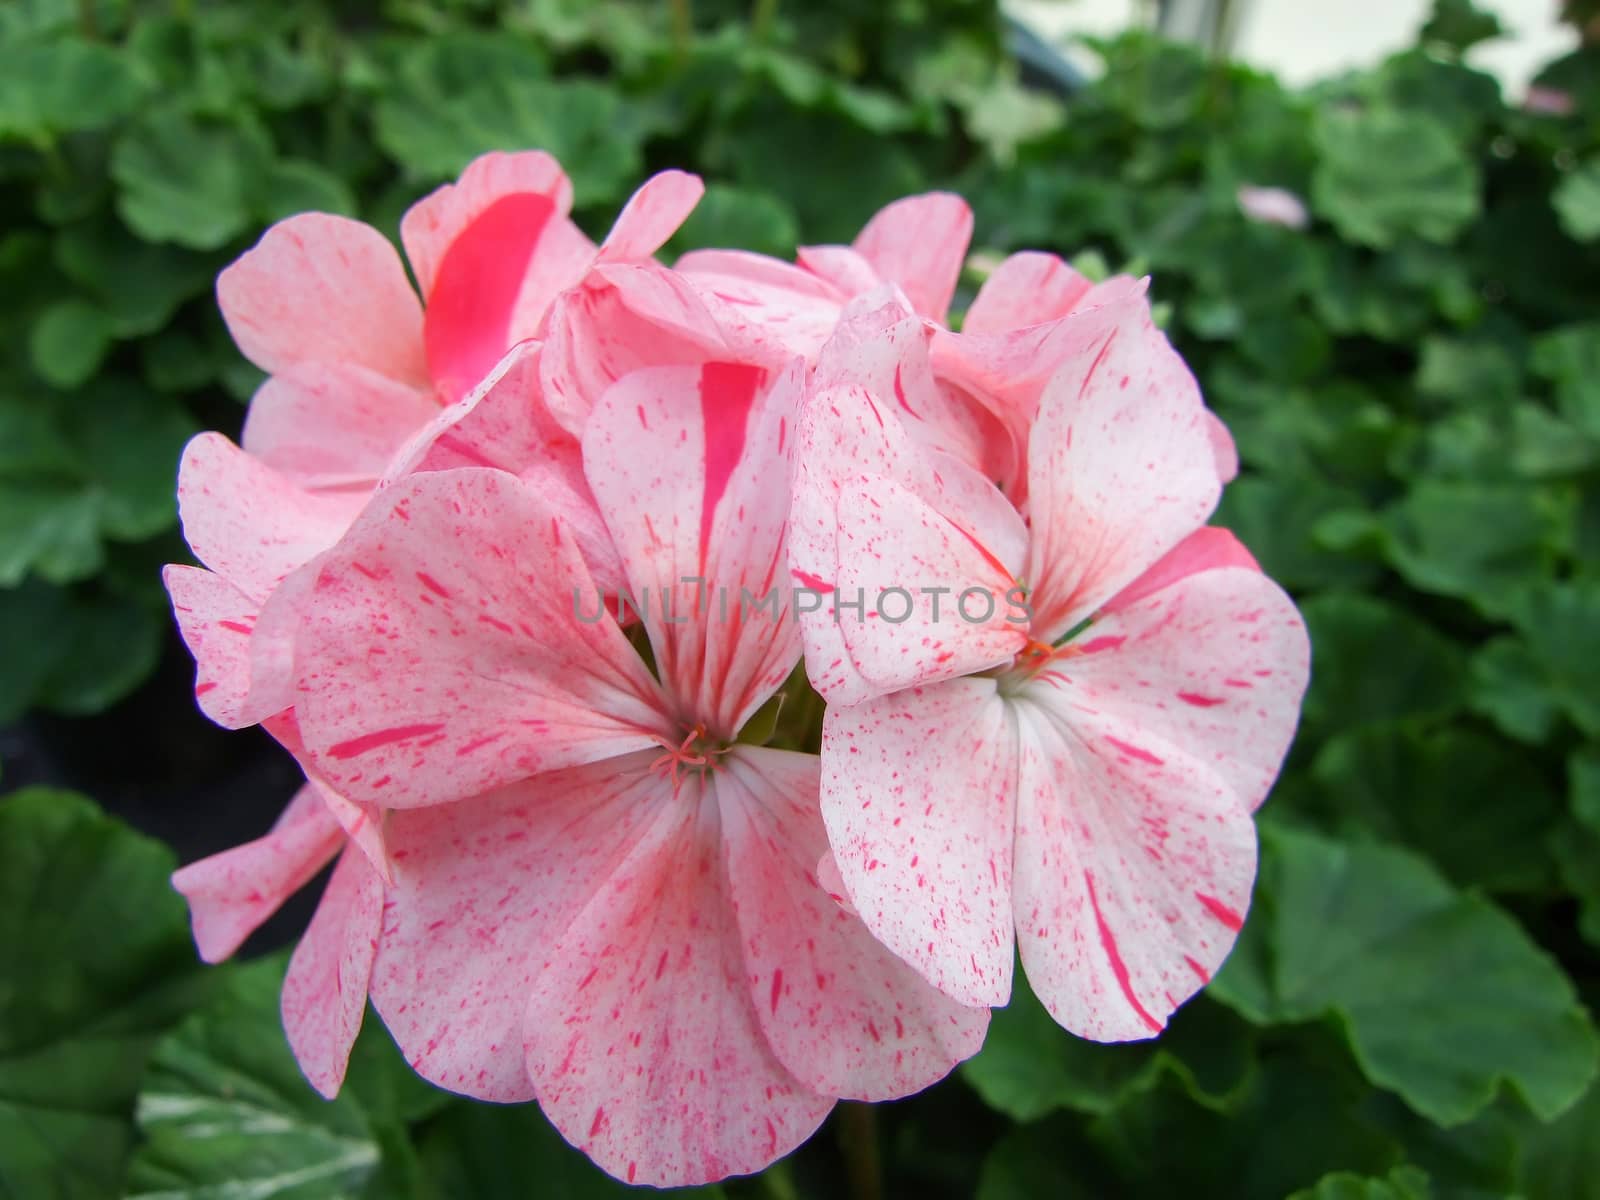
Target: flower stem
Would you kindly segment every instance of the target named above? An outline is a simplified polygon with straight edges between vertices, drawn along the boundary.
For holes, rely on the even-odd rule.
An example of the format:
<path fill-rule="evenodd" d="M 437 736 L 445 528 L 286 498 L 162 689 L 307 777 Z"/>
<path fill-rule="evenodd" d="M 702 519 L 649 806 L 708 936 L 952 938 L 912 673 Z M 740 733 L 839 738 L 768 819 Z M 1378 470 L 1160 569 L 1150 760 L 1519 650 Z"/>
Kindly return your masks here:
<path fill-rule="evenodd" d="M 846 1167 L 851 1200 L 883 1200 L 882 1164 L 879 1150 L 876 1107 L 868 1103 L 846 1101 L 839 1104 L 837 1110 L 837 1137 Z"/>

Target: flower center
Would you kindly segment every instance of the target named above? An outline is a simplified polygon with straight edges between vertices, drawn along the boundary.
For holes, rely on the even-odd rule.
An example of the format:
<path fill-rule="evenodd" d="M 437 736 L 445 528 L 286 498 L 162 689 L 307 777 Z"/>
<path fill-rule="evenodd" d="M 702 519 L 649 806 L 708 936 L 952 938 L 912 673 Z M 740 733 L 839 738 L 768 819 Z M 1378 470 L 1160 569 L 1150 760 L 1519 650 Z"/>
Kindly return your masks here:
<path fill-rule="evenodd" d="M 659 742 L 665 751 L 651 763 L 651 770 L 671 779 L 675 797 L 686 778 L 698 773 L 702 777 L 715 770 L 718 758 L 727 753 L 731 746 L 711 738 L 703 724 L 698 723 L 687 731 L 682 741 L 675 745 L 663 739 Z"/>

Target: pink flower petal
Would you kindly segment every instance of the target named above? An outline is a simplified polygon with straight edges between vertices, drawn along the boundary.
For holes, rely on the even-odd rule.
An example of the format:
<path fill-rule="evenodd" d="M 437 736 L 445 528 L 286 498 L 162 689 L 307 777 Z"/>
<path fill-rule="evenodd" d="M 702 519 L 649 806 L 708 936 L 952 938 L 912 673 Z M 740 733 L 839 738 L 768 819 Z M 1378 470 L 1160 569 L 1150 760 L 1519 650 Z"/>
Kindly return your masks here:
<path fill-rule="evenodd" d="M 868 930 L 940 990 L 961 1004 L 1000 1006 L 1009 998 L 1013 966 L 1012 867 L 1016 766 L 1016 721 L 990 679 L 969 677 L 903 692 L 861 704 L 827 709 L 822 750 L 822 811 L 843 883 Z"/>
<path fill-rule="evenodd" d="M 276 374 L 298 364 L 345 364 L 366 367 L 404 385 L 427 388 L 429 379 L 422 353 L 422 312 L 397 253 L 384 235 L 357 221 L 325 214 L 306 212 L 272 225 L 256 246 L 221 273 L 217 282 L 218 301 L 232 336 L 242 352 L 265 371 Z"/>
<path fill-rule="evenodd" d="M 1224 780 L 1244 809 L 1253 810 L 1267 794 L 1292 739 L 1309 673 L 1310 647 L 1304 624 L 1292 602 L 1274 583 L 1252 567 L 1230 566 L 1220 559 L 1119 605 L 1116 611 L 1101 617 L 1073 643 L 1089 651 L 1059 659 L 1048 674 L 1068 703 L 1098 715 L 1180 751 Z"/>
<path fill-rule="evenodd" d="M 1015 589 L 1014 578 L 986 550 L 902 485 L 878 475 L 842 487 L 837 502 L 837 533 L 840 549 L 833 601 L 846 648 L 856 669 L 880 694 L 973 673 L 1009 663 L 1028 641 L 1028 616 Z"/>
<path fill-rule="evenodd" d="M 986 279 L 961 322 L 964 334 L 999 333 L 1056 320 L 1069 314 L 1084 298 L 1092 286 L 1091 282 L 1056 255 L 1026 250 L 1007 257 Z"/>
<path fill-rule="evenodd" d="M 557 208 L 556 200 L 547 194 L 523 192 L 499 196 L 461 229 L 440 258 L 433 283 L 426 293 L 425 338 L 428 366 L 436 388 L 447 402 L 457 400 L 478 384 L 512 345 L 537 334 L 555 297 L 581 280 L 594 260 L 594 246 Z"/>
<path fill-rule="evenodd" d="M 662 683 L 718 736 L 731 737 L 787 676 L 800 654 L 799 631 L 786 612 L 784 533 L 788 506 L 787 489 L 773 483 L 788 476 L 787 435 L 799 374 L 777 387 L 763 369 L 742 363 L 711 362 L 704 365 L 647 368 L 631 373 L 605 393 L 591 415 L 584 439 L 585 469 L 624 563 L 632 602 L 642 609 Z"/>
<path fill-rule="evenodd" d="M 1018 710 L 1022 762 L 1017 810 L 1014 902 L 1021 959 L 1032 988 L 1055 1019 L 1075 1034 L 1098 1041 L 1140 1040 L 1161 1032 L 1172 1012 L 1210 979 L 1231 949 L 1246 910 L 1256 867 L 1256 834 L 1248 812 L 1218 774 L 1114 714 L 1085 713 L 1080 691 L 1038 684 Z"/>
<path fill-rule="evenodd" d="M 638 838 L 641 825 L 654 818 L 659 778 L 649 773 L 654 751 L 550 773 L 456 804 L 389 814 L 388 844 L 395 872 L 372 988 L 373 1003 L 414 1069 L 439 1086 L 487 1100 L 512 1103 L 533 1097 L 522 1048 L 523 1013 L 545 961 L 559 936 Z"/>
<path fill-rule="evenodd" d="M 866 1100 L 894 1099 L 933 1084 L 980 1047 L 990 1019 L 986 1008 L 966 1008 L 947 999 L 874 939 L 863 924 L 821 889 L 812 867 L 829 853 L 818 806 L 819 772 L 816 756 L 742 746 L 727 757 L 713 784 L 720 808 L 731 897 L 744 941 L 747 974 L 759 1021 L 776 1055 L 803 1084 L 823 1094 Z"/>
<path fill-rule="evenodd" d="M 897 200 L 876 213 L 857 237 L 852 247 L 873 266 L 880 278 L 900 285 L 920 313 L 943 322 L 956 287 L 972 233 L 973 215 L 965 200 L 952 193 L 935 192 Z"/>
<path fill-rule="evenodd" d="M 679 258 L 675 270 L 722 325 L 746 329 L 745 342 L 760 344 L 781 355 L 813 358 L 834 330 L 848 295 L 807 270 L 777 260 L 742 251 L 694 251 Z"/>
<path fill-rule="evenodd" d="M 296 649 L 301 683 L 295 711 L 314 767 L 351 800 L 392 808 L 444 803 L 549 770 L 653 745 L 669 730 L 657 686 L 613 621 L 593 607 L 595 589 L 574 539 L 525 484 L 498 470 L 471 469 L 419 474 L 385 489 L 324 562 Z"/>
<path fill-rule="evenodd" d="M 1220 490 L 1204 407 L 1192 375 L 1150 319 L 1147 304 L 1131 298 L 1069 320 L 1077 346 L 1045 387 L 1029 444 L 1030 555 L 1026 573 L 1038 610 L 1033 636 L 1051 642 L 1143 573 L 1198 528 L 1215 507 Z"/>
<path fill-rule="evenodd" d="M 834 245 L 799 247 L 795 258 L 798 266 L 830 284 L 846 297 L 852 297 L 872 291 L 884 281 L 873 264 L 854 248 Z"/>
<path fill-rule="evenodd" d="M 810 1136 L 835 1102 L 804 1087 L 774 1057 L 758 1020 L 736 927 L 718 916 L 731 905 L 715 802 L 696 779 L 685 780 L 678 796 L 658 777 L 648 823 L 597 893 L 553 945 L 531 995 L 524 1026 L 528 1068 L 541 1106 L 562 1135 L 617 1178 L 658 1187 L 696 1185 L 760 1170 Z"/>
<path fill-rule="evenodd" d="M 178 479 L 178 506 L 186 540 L 197 558 L 251 599 L 262 602 L 285 577 L 335 542 L 347 527 L 366 498 L 361 494 L 308 492 L 215 433 L 203 433 L 191 440 L 183 452 Z"/>
<path fill-rule="evenodd" d="M 322 1096 L 331 1099 L 340 1091 L 352 1047 L 359 1032 L 366 1007 L 368 987 L 382 919 L 384 896 L 381 880 L 358 850 L 346 850 L 340 859 L 308 927 L 290 959 L 280 999 L 281 1013 L 288 1041 L 306 1078 Z"/>
<path fill-rule="evenodd" d="M 466 398 L 439 413 L 388 465 L 386 484 L 418 472 L 489 466 L 515 474 L 536 491 L 575 539 L 599 589 L 612 595 L 623 586 L 622 565 L 584 477 L 580 443 L 552 415 L 544 400 L 539 343 L 524 342 L 513 348 Z"/>
<path fill-rule="evenodd" d="M 212 571 L 171 564 L 163 569 L 163 580 L 170 595 L 181 634 L 196 662 L 195 700 L 207 717 L 225 728 L 236 729 L 255 723 L 243 714 L 251 683 L 250 659 L 252 638 L 260 605 Z"/>
<path fill-rule="evenodd" d="M 793 473 L 788 562 L 812 683 L 830 703 L 850 704 L 885 692 L 903 681 L 944 677 L 961 672 L 953 662 L 990 664 L 1009 655 L 997 648 L 996 631 L 964 622 L 954 607 L 961 591 L 976 584 L 995 595 L 998 620 L 1010 611 L 1001 603 L 1013 584 L 1013 566 L 996 558 L 990 542 L 1003 554 L 1019 554 L 1026 540 L 1018 516 L 995 490 L 961 463 L 918 447 L 890 401 L 853 387 L 821 391 L 808 398 L 800 420 Z M 934 596 L 922 588 L 953 587 L 942 603 L 941 641 L 953 639 L 964 648 L 940 660 L 952 647 L 920 647 L 909 660 L 892 665 L 906 647 L 906 633 L 887 633 L 894 647 L 874 652 L 871 643 L 888 626 L 864 613 L 877 610 L 878 588 L 905 587 L 922 608 L 918 629 L 933 623 Z M 895 522 L 917 526 L 928 543 L 881 544 L 875 552 L 851 537 L 873 538 L 878 510 L 862 511 L 859 504 L 884 501 L 886 481 L 903 490 L 892 498 Z M 893 556 L 893 564 L 872 561 L 871 553 Z M 862 612 L 854 610 L 858 587 L 865 596 Z M 875 662 L 879 677 L 864 669 L 864 657 Z M 982 604 L 974 600 L 974 615 L 983 616 Z"/>
<path fill-rule="evenodd" d="M 732 356 L 721 330 L 686 279 L 656 266 L 601 266 L 582 286 L 565 294 L 553 309 L 540 363 L 545 402 L 556 420 L 574 436 L 581 436 L 592 409 L 606 389 L 627 374 L 642 367 L 694 364 Z"/>
<path fill-rule="evenodd" d="M 440 411 L 434 396 L 354 364 L 315 364 L 294 365 L 265 381 L 252 400 L 240 444 L 246 452 L 297 485 L 311 490 L 371 488 L 400 447 Z"/>
<path fill-rule="evenodd" d="M 344 841 L 342 830 L 328 811 L 317 788 L 308 782 L 296 793 L 271 831 L 262 837 L 180 868 L 172 877 L 173 886 L 189 903 L 194 936 L 202 959 L 214 963 L 228 958 L 287 898 L 311 880 L 334 855 Z"/>
<path fill-rule="evenodd" d="M 423 295 L 432 293 L 440 265 L 454 242 L 486 210 L 509 195 L 534 195 L 546 197 L 555 213 L 563 218 L 571 211 L 572 186 L 556 159 L 541 150 L 514 152 L 490 152 L 471 161 L 456 183 L 443 185 L 408 209 L 401 222 L 401 239 Z"/>
<path fill-rule="evenodd" d="M 1238 567 L 1259 571 L 1259 565 L 1245 546 L 1229 531 L 1220 527 L 1206 526 L 1192 534 L 1101 607 L 1101 615 L 1113 613 L 1132 606 L 1146 597 L 1195 573 L 1222 567 Z"/>
<path fill-rule="evenodd" d="M 602 262 L 620 262 L 651 258 L 677 231 L 704 195 L 704 184 L 698 176 L 677 169 L 656 174 L 637 190 L 624 207 L 599 251 L 598 260 Z"/>

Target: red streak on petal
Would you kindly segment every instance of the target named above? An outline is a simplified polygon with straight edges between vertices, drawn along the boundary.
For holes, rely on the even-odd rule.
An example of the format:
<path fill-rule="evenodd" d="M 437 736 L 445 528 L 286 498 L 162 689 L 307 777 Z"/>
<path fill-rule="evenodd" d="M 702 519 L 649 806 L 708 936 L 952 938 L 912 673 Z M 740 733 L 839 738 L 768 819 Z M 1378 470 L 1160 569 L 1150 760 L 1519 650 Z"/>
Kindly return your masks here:
<path fill-rule="evenodd" d="M 1190 968 L 1203 984 L 1209 983 L 1211 976 L 1204 966 L 1191 957 L 1184 955 L 1185 961 Z"/>
<path fill-rule="evenodd" d="M 1204 893 L 1196 892 L 1195 896 L 1205 907 L 1208 911 L 1227 927 L 1235 932 L 1242 930 L 1243 918 L 1239 913 L 1217 899 Z"/>
<path fill-rule="evenodd" d="M 591 1139 L 597 1136 L 603 1126 L 605 1119 L 605 1115 L 603 1107 L 598 1107 L 595 1112 L 593 1120 L 588 1135 Z"/>
<path fill-rule="evenodd" d="M 1222 699 L 1189 692 L 1180 692 L 1177 697 L 1187 704 L 1198 707 L 1207 708 L 1224 703 Z"/>
<path fill-rule="evenodd" d="M 1118 649 L 1126 641 L 1126 637 L 1122 635 L 1108 635 L 1089 640 L 1078 647 L 1080 653 L 1094 653 Z"/>
<path fill-rule="evenodd" d="M 812 590 L 826 594 L 830 594 L 834 589 L 832 584 L 811 573 L 797 569 L 791 569 L 791 575 L 804 586 Z"/>
<path fill-rule="evenodd" d="M 216 688 L 218 684 L 212 680 L 207 682 L 199 683 L 195 686 L 194 692 L 197 697 L 205 694 Z"/>
<path fill-rule="evenodd" d="M 445 728 L 441 723 L 400 726 L 374 732 L 333 745 L 327 750 L 330 757 L 342 760 L 353 758 L 384 746 L 416 737 L 434 733 Z"/>
<path fill-rule="evenodd" d="M 893 389 L 896 400 L 905 411 L 914 417 L 918 415 L 908 402 L 902 380 L 902 366 L 897 363 L 893 383 Z"/>
<path fill-rule="evenodd" d="M 429 590 L 442 598 L 450 598 L 450 593 L 446 588 L 431 576 L 422 572 L 415 573 L 419 581 Z"/>
<path fill-rule="evenodd" d="M 1115 938 L 1105 920 L 1099 907 L 1091 872 L 1085 871 L 1085 878 L 1088 894 L 1097 924 L 1099 936 L 1115 978 L 1132 1008 L 1145 1025 L 1154 1032 L 1160 1032 L 1163 1027 L 1142 1005 L 1132 989 L 1129 972 L 1120 955 Z"/>
<path fill-rule="evenodd" d="M 1107 736 L 1105 740 L 1122 753 L 1139 761 L 1158 766 L 1163 765 L 1164 760 L 1143 749 L 1122 741 L 1114 737 Z"/>
<path fill-rule="evenodd" d="M 440 261 L 432 289 L 426 299 L 424 338 L 429 369 L 435 385 L 449 401 L 457 400 L 480 381 L 508 349 L 513 312 L 539 241 L 555 211 L 549 197 L 528 192 L 502 196 L 482 211 L 453 241 Z"/>
<path fill-rule="evenodd" d="M 702 366 L 700 384 L 703 433 L 705 441 L 706 481 L 701 510 L 699 561 L 701 571 L 705 570 L 712 525 L 717 506 L 742 455 L 745 443 L 750 409 L 766 377 L 761 368 L 745 364 L 713 362 Z"/>
<path fill-rule="evenodd" d="M 778 1008 L 782 987 L 782 969 L 774 969 L 770 998 L 771 1011 L 775 1014 Z"/>
<path fill-rule="evenodd" d="M 222 620 L 217 623 L 220 627 L 240 634 L 249 635 L 253 633 L 253 628 L 251 625 L 231 620 Z"/>

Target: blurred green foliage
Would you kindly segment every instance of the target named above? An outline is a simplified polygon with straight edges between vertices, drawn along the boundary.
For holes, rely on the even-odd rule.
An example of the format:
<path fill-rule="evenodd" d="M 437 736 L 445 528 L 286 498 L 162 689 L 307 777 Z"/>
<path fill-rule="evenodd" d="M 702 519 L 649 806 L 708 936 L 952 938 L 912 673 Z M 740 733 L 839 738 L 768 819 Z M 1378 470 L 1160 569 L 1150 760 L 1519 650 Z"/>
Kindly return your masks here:
<path fill-rule="evenodd" d="M 1460 56 L 1495 29 L 1469 2 L 1441 0 L 1413 51 L 1308 91 L 1133 34 L 1101 45 L 1105 77 L 1063 104 L 1021 87 L 985 0 L 753 0 L 384 0 L 350 5 L 16 0 L 0 17 L 0 711 L 95 712 L 136 687 L 155 661 L 166 617 L 155 566 L 183 555 L 171 501 L 177 448 L 196 427 L 236 428 L 258 375 L 231 348 L 209 292 L 214 273 L 277 217 L 308 207 L 355 214 L 392 233 L 405 206 L 484 149 L 543 145 L 559 154 L 576 181 L 579 219 L 596 233 L 644 173 L 671 165 L 701 171 L 712 188 L 673 249 L 724 242 L 787 255 L 798 241 L 846 240 L 884 200 L 929 186 L 956 186 L 975 202 L 980 250 L 1038 247 L 1150 275 L 1169 330 L 1237 438 L 1244 468 L 1219 514 L 1304 605 L 1316 659 L 1301 735 L 1263 816 L 1263 871 L 1250 921 L 1228 968 L 1155 1045 L 1094 1047 L 1060 1032 L 1022 989 L 960 1081 L 879 1113 L 886 1195 L 1282 1198 L 1600 1197 L 1600 1102 L 1590 1010 L 1600 994 L 1600 49 L 1553 63 L 1539 82 L 1571 97 L 1571 113 L 1526 111 Z M 136 1192 L 195 1197 L 225 1178 L 283 1196 L 515 1196 L 538 1178 L 558 1195 L 614 1194 L 527 1110 L 474 1107 L 412 1086 L 380 1036 L 364 1037 L 347 1097 L 325 1107 L 298 1084 L 271 1003 L 282 961 L 224 970 L 204 1007 L 175 959 L 160 853 L 69 799 L 35 794 L 0 808 L 5 957 L 92 944 L 95 920 L 126 931 L 117 954 L 52 962 L 49 993 L 0 994 L 0 1162 L 20 1164 L 18 1195 L 103 1196 L 126 1176 Z M 825 1136 L 791 1162 L 720 1192 L 785 1197 L 836 1194 L 844 1176 Z M 1310 206 L 1305 230 L 1250 221 L 1236 198 L 1245 184 L 1289 188 Z M 29 902 L 48 858 L 54 887 L 89 889 L 70 925 Z M 150 904 L 116 904 L 88 887 L 104 856 Z M 111 1081 L 89 1100 L 75 1092 L 88 1072 Z M 326 1168 L 284 1183 L 287 1162 Z"/>

